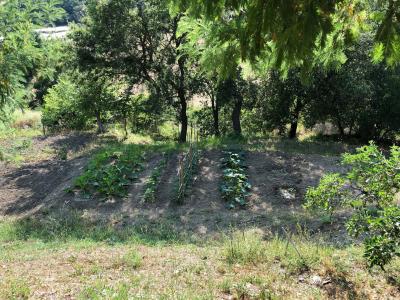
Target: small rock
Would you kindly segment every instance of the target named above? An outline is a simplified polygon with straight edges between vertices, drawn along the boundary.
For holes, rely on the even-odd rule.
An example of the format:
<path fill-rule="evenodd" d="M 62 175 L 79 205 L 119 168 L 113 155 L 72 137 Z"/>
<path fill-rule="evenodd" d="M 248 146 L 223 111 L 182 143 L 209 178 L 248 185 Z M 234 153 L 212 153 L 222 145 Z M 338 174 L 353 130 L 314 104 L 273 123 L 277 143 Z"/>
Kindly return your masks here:
<path fill-rule="evenodd" d="M 321 276 L 315 275 L 311 277 L 310 282 L 312 284 L 317 286 L 321 286 L 323 282 L 322 278 L 320 277 Z"/>

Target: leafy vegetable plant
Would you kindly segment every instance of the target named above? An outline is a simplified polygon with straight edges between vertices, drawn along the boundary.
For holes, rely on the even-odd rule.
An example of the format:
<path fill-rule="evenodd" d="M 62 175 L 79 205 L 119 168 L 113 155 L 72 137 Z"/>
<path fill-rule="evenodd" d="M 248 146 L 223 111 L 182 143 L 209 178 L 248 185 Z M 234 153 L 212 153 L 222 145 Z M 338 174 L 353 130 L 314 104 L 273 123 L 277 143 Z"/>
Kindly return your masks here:
<path fill-rule="evenodd" d="M 351 208 L 353 213 L 347 222 L 347 229 L 350 235 L 364 237 L 365 250 L 364 255 L 367 260 L 369 267 L 379 266 L 383 269 L 395 256 L 400 256 L 400 208 L 395 198 L 399 195 L 400 187 L 400 147 L 392 146 L 389 155 L 384 155 L 372 141 L 368 146 L 360 147 L 355 154 L 344 154 L 342 163 L 350 167 L 346 174 L 328 174 L 321 179 L 319 186 L 309 188 L 306 194 L 305 209 L 323 209 L 332 215 L 338 208 L 345 207 Z"/>
<path fill-rule="evenodd" d="M 245 171 L 246 167 L 243 162 L 244 157 L 242 153 L 229 152 L 225 152 L 225 156 L 222 163 L 223 167 L 223 182 L 221 186 L 221 190 L 223 199 L 227 201 L 229 208 L 234 208 L 237 206 L 242 206 L 242 207 L 246 205 L 246 199 L 251 188 L 251 186 L 248 181 L 248 177 Z"/>
<path fill-rule="evenodd" d="M 139 148 L 138 148 L 131 145 L 120 148 L 113 147 L 102 151 L 95 156 L 90 162 L 85 172 L 74 180 L 74 186 L 84 193 L 89 195 L 98 194 L 103 195 L 107 197 L 114 196 L 122 197 L 126 196 L 128 188 L 131 182 L 138 178 L 136 175 L 142 168 L 141 162 L 144 160 L 144 152 Z"/>

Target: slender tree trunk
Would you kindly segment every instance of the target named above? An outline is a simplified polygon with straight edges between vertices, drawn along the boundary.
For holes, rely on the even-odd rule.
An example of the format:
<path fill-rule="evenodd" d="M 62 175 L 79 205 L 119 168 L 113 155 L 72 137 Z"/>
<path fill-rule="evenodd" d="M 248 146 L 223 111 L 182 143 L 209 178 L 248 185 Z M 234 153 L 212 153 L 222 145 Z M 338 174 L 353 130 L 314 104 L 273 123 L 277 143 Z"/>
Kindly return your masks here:
<path fill-rule="evenodd" d="M 214 135 L 218 137 L 219 135 L 220 137 L 219 122 L 219 107 L 217 99 L 216 100 L 215 96 L 212 96 L 211 99 L 212 111 L 213 115 L 214 127 Z"/>
<path fill-rule="evenodd" d="M 344 137 L 345 134 L 343 126 L 339 118 L 337 118 L 337 124 L 339 131 L 341 137 Z"/>
<path fill-rule="evenodd" d="M 235 102 L 231 117 L 232 119 L 232 123 L 233 131 L 235 135 L 241 135 L 241 125 L 240 121 L 241 111 L 243 100 L 240 96 Z"/>
<path fill-rule="evenodd" d="M 96 120 L 98 128 L 97 131 L 99 133 L 104 133 L 105 131 L 104 125 L 102 121 L 101 122 L 101 117 L 100 112 L 97 111 L 96 114 Z"/>
<path fill-rule="evenodd" d="M 125 115 L 123 119 L 123 123 L 125 138 L 129 137 L 128 136 L 127 123 L 127 118 Z"/>
<path fill-rule="evenodd" d="M 180 90 L 178 94 L 179 94 L 180 106 L 181 106 L 180 111 L 180 116 L 181 128 L 179 140 L 180 143 L 184 143 L 186 142 L 188 126 L 187 107 L 187 103 L 185 95 L 183 90 Z"/>
<path fill-rule="evenodd" d="M 289 137 L 291 139 L 292 139 L 296 138 L 298 123 L 297 118 L 296 121 L 291 122 L 290 126 Z"/>
<path fill-rule="evenodd" d="M 185 143 L 187 139 L 188 124 L 187 109 L 187 103 L 185 78 L 186 74 L 185 73 L 186 55 L 181 55 L 179 48 L 180 45 L 184 42 L 186 34 L 179 37 L 177 35 L 178 24 L 180 19 L 181 15 L 174 18 L 174 30 L 173 35 L 175 42 L 177 51 L 176 52 L 177 61 L 179 69 L 179 79 L 178 84 L 176 89 L 178 96 L 180 104 L 180 116 L 179 116 L 181 124 L 181 130 L 179 138 L 179 143 Z"/>
<path fill-rule="evenodd" d="M 298 99 L 296 101 L 296 105 L 293 114 L 293 121 L 290 123 L 289 138 L 292 139 L 296 138 L 297 134 L 298 122 L 300 114 L 301 111 L 303 106 L 302 102 Z"/>

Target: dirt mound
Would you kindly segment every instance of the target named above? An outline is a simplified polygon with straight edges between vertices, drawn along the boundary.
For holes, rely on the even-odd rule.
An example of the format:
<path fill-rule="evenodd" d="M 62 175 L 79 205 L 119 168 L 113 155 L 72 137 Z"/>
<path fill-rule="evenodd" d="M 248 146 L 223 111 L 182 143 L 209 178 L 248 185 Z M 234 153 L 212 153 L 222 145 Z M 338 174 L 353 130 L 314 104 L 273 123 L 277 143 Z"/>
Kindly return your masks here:
<path fill-rule="evenodd" d="M 14 171 L 12 179 L 9 174 L 5 182 L 0 182 L 1 214 L 18 214 L 28 211 L 34 211 L 51 205 L 55 208 L 66 207 L 79 210 L 88 218 L 120 226 L 165 223 L 189 235 L 219 234 L 233 227 L 240 228 L 259 227 L 267 234 L 278 231 L 285 227 L 293 227 L 310 221 L 308 216 L 301 206 L 304 194 L 308 186 L 315 185 L 323 174 L 330 171 L 341 171 L 338 166 L 339 158 L 316 155 L 292 154 L 277 152 L 245 152 L 245 162 L 248 166 L 247 171 L 252 188 L 246 208 L 229 210 L 221 198 L 220 189 L 222 172 L 221 165 L 222 151 L 217 150 L 202 151 L 198 173 L 182 205 L 176 205 L 173 201 L 178 165 L 181 154 L 170 155 L 156 191 L 156 200 L 152 203 L 142 203 L 144 188 L 153 170 L 161 160 L 161 155 L 155 155 L 147 160 L 137 182 L 132 185 L 128 195 L 125 199 L 83 199 L 79 196 L 67 195 L 64 190 L 74 177 L 79 175 L 87 160 L 82 158 L 65 162 L 48 162 L 29 167 L 23 167 Z"/>

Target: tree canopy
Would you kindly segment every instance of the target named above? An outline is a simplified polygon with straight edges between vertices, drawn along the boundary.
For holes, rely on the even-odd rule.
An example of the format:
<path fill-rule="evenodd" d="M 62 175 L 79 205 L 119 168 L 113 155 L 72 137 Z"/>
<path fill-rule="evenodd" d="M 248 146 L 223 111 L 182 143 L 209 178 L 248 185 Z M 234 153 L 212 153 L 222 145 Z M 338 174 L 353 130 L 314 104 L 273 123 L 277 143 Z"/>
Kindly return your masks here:
<path fill-rule="evenodd" d="M 219 35 L 220 43 L 239 43 L 242 58 L 253 60 L 266 54 L 274 56 L 274 64 L 286 70 L 289 66 L 304 65 L 310 65 L 315 55 L 325 48 L 336 50 L 351 42 L 363 30 L 372 28 L 375 32 L 375 45 L 374 59 L 380 61 L 385 57 L 390 65 L 398 64 L 400 56 L 399 28 L 400 18 L 400 5 L 398 1 L 391 0 L 381 1 L 354 1 L 346 0 L 334 1 L 322 0 L 318 1 L 304 0 L 289 0 L 285 1 L 275 0 L 207 0 L 203 1 L 191 0 L 172 0 L 173 11 L 182 11 L 193 17 L 215 22 L 227 29 Z"/>

